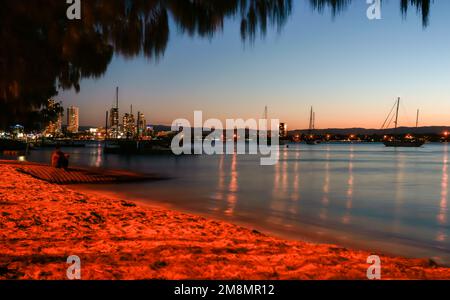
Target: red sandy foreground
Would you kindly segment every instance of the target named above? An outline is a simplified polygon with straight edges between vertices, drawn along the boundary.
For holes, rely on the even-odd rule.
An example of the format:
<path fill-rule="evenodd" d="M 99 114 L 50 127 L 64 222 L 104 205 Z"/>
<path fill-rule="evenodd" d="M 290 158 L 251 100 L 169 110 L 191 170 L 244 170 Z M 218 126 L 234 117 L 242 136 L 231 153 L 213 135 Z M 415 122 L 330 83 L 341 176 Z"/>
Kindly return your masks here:
<path fill-rule="evenodd" d="M 47 183 L 17 172 L 14 165 L 0 165 L 0 279 L 66 279 L 67 257 L 74 255 L 81 257 L 82 279 L 95 279 L 255 279 L 367 279 L 367 257 L 373 253 L 351 250 L 331 245 L 320 245 L 296 241 L 286 241 L 234 225 L 165 209 L 141 207 L 128 201 L 84 194 L 68 188 Z M 437 266 L 428 260 L 381 256 L 383 279 L 450 279 L 450 269 Z"/>

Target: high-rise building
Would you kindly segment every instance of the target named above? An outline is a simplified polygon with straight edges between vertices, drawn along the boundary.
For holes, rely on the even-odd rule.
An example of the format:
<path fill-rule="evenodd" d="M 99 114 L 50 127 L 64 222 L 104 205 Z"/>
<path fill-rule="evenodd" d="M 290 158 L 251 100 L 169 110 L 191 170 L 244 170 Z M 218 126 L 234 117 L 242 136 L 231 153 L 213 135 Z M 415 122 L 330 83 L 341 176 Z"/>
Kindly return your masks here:
<path fill-rule="evenodd" d="M 145 116 L 143 113 L 139 112 L 138 115 L 138 136 L 140 137 L 145 134 L 147 127 Z"/>
<path fill-rule="evenodd" d="M 119 89 L 117 86 L 116 91 L 116 100 L 115 107 L 112 108 L 110 112 L 110 118 L 111 136 L 113 138 L 118 138 L 119 133 L 120 129 L 119 118 Z"/>
<path fill-rule="evenodd" d="M 49 136 L 55 136 L 62 132 L 62 125 L 63 115 L 62 111 L 57 113 L 57 120 L 53 122 L 54 121 L 50 121 L 47 127 L 45 128 L 44 135 Z M 53 98 L 48 100 L 48 104 L 47 106 L 49 110 L 53 110 L 57 108 L 56 102 Z"/>
<path fill-rule="evenodd" d="M 61 111 L 62 112 L 58 113 L 58 117 L 55 125 L 56 127 L 56 131 L 57 133 L 61 133 L 62 131 L 63 116 L 63 112 Z"/>
<path fill-rule="evenodd" d="M 77 133 L 79 130 L 79 109 L 78 107 L 70 106 L 67 110 L 67 131 L 70 133 Z"/>
<path fill-rule="evenodd" d="M 123 129 L 126 137 L 128 138 L 132 138 L 135 136 L 136 132 L 136 123 L 135 118 L 133 114 L 133 109 L 131 105 L 130 113 L 125 113 L 123 119 Z"/>
<path fill-rule="evenodd" d="M 118 108 L 112 108 L 110 112 L 110 124 L 112 129 L 117 129 L 119 126 L 119 112 Z"/>
<path fill-rule="evenodd" d="M 286 138 L 288 134 L 287 124 L 285 123 L 280 123 L 280 127 L 279 134 L 280 138 Z"/>
<path fill-rule="evenodd" d="M 119 117 L 119 109 L 117 108 L 112 108 L 110 112 L 109 118 L 110 126 L 110 137 L 116 139 L 114 138 L 118 138 L 120 130 Z"/>

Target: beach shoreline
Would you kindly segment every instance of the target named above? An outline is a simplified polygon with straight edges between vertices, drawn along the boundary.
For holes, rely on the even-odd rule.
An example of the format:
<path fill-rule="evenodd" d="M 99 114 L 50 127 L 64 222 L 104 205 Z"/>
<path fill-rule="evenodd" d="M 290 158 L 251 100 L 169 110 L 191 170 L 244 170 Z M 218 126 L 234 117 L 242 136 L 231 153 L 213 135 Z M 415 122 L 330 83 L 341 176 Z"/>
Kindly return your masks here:
<path fill-rule="evenodd" d="M 16 166 L 0 163 L 0 279 L 42 279 L 57 280 L 66 279 L 67 258 L 72 255 L 80 256 L 82 267 L 82 280 L 184 279 L 243 279 L 264 280 L 295 279 L 367 279 L 367 258 L 371 255 L 379 255 L 382 262 L 382 279 L 450 279 L 450 269 L 438 266 L 433 261 L 425 259 L 410 259 L 344 248 L 339 246 L 318 244 L 280 239 L 240 226 L 162 207 L 142 205 L 136 202 L 104 195 L 76 191 L 76 186 L 67 187 L 48 183 L 18 172 Z"/>
<path fill-rule="evenodd" d="M 285 241 L 300 241 L 318 245 L 338 245 L 344 248 L 384 254 L 385 256 L 411 258 L 419 258 L 433 261 L 437 264 L 444 267 L 450 267 L 450 265 L 446 263 L 439 257 L 426 256 L 426 252 L 420 245 L 416 245 L 407 240 L 386 237 L 386 240 L 376 239 L 377 240 L 368 239 L 364 232 L 344 232 L 340 229 L 323 227 L 313 224 L 305 222 L 301 229 L 293 228 L 290 230 L 280 225 L 272 224 L 269 226 L 259 224 L 261 221 L 258 216 L 253 219 L 226 216 L 222 214 L 213 212 L 207 213 L 202 210 L 166 202 L 152 197 L 140 197 L 126 192 L 110 191 L 106 191 L 103 186 L 92 184 L 86 185 L 82 184 L 77 186 L 77 190 L 82 193 L 99 197 L 105 196 L 109 198 L 118 200 L 125 199 L 136 204 L 136 205 L 152 209 L 154 208 L 180 212 L 180 213 L 202 217 L 206 219 L 229 223 L 234 225 L 263 233 L 269 236 L 278 238 Z M 423 255 L 413 255 L 422 251 Z M 105 185 L 109 187 L 112 185 Z"/>

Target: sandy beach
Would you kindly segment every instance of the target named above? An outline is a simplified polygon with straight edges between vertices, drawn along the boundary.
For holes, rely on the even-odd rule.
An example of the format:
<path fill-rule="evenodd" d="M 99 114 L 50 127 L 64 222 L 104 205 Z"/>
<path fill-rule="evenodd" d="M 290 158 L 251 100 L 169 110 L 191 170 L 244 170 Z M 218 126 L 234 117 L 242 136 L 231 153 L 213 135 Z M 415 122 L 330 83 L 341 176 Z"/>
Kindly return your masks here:
<path fill-rule="evenodd" d="M 76 192 L 76 185 L 69 188 L 48 183 L 18 172 L 15 165 L 0 164 L 0 279 L 46 279 L 55 280 L 66 279 L 67 257 L 75 254 L 81 258 L 83 280 L 121 279 L 127 280 L 142 279 L 365 279 L 368 266 L 366 262 L 368 256 L 375 254 L 382 258 L 382 279 L 450 279 L 450 269 L 438 266 L 428 259 L 412 259 L 385 256 L 381 254 L 347 249 L 338 246 L 312 244 L 299 241 L 288 241 L 266 235 L 250 228 L 245 228 L 224 222 L 161 208 L 144 207 L 124 199 L 116 199 L 106 196 Z"/>

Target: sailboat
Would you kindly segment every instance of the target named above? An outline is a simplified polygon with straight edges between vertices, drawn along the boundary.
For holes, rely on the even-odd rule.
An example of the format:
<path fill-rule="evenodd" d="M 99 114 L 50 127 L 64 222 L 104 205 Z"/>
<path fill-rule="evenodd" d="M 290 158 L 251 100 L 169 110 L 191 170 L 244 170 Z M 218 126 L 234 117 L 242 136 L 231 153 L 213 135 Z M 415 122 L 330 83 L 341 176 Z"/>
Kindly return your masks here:
<path fill-rule="evenodd" d="M 313 107 L 311 107 L 310 116 L 309 128 L 308 132 L 308 136 L 306 139 L 306 144 L 311 145 L 315 145 L 320 144 L 320 140 L 316 139 L 315 134 L 314 136 L 315 126 L 315 113 L 313 109 Z"/>
<path fill-rule="evenodd" d="M 383 142 L 386 147 L 420 147 L 424 145 L 426 141 L 420 140 L 415 138 L 410 135 L 409 134 L 406 138 L 402 139 L 398 139 L 394 137 L 387 139 Z M 400 97 L 399 97 L 396 102 L 396 111 L 394 125 L 395 123 L 395 132 L 398 128 L 399 113 L 400 103 Z M 418 122 L 419 112 L 417 113 L 416 128 L 418 127 Z M 388 116 L 383 127 L 384 127 L 392 112 L 391 110 L 391 112 Z"/>

